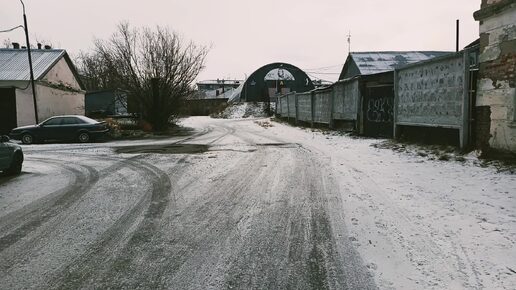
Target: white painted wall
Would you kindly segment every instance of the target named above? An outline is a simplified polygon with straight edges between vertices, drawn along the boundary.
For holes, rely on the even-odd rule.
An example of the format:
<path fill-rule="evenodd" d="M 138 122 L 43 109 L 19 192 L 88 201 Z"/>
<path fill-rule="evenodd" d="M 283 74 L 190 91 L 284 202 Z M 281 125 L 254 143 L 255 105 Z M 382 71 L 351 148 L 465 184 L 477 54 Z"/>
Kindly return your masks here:
<path fill-rule="evenodd" d="M 20 126 L 31 125 L 36 123 L 34 111 L 34 106 L 32 89 L 30 85 L 26 90 L 16 89 L 16 99 L 17 121 L 17 125 Z M 29 84 L 29 82 L 26 83 Z"/>
<path fill-rule="evenodd" d="M 82 89 L 81 88 L 64 57 L 55 64 L 43 78 L 43 80 L 49 82 L 59 84 L 64 84 L 78 90 Z"/>
<path fill-rule="evenodd" d="M 71 114 L 84 115 L 84 92 L 71 92 L 53 88 L 40 84 L 38 84 L 36 88 L 38 107 L 38 116 L 41 122 L 42 121 L 47 118 L 58 115 L 66 115 Z"/>

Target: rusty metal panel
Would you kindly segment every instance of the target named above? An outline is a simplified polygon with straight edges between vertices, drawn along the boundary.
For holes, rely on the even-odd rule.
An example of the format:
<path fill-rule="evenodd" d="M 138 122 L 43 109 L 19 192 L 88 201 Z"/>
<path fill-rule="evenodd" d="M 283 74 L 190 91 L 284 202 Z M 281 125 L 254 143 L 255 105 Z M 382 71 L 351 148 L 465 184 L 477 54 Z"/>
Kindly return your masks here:
<path fill-rule="evenodd" d="M 312 113 L 311 111 L 312 107 L 311 100 L 311 93 L 309 92 L 305 93 L 297 94 L 298 102 L 298 116 L 299 120 L 307 122 L 310 122 L 312 117 Z"/>
<path fill-rule="evenodd" d="M 314 106 L 314 122 L 318 123 L 322 123 L 329 124 L 330 122 L 330 104 L 331 100 L 332 90 L 326 90 L 316 91 L 314 101 L 315 101 Z"/>
<path fill-rule="evenodd" d="M 408 67 L 396 71 L 396 93 L 397 97 L 396 108 L 396 125 L 431 126 L 454 128 L 461 128 L 463 125 L 463 108 L 465 89 L 464 83 L 465 75 L 465 67 L 463 53 L 456 53 L 451 56 L 408 66 Z"/>

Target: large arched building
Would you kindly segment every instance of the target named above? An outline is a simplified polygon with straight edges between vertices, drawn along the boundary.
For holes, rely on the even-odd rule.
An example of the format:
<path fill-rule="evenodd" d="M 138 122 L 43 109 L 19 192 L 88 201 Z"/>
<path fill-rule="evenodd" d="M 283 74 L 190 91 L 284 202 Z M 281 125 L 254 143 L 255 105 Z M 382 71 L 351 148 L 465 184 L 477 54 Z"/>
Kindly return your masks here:
<path fill-rule="evenodd" d="M 270 100 L 270 98 L 274 96 L 291 92 L 305 92 L 315 89 L 312 81 L 306 73 L 300 69 L 290 64 L 284 63 L 271 63 L 260 68 L 251 74 L 243 84 L 237 90 L 238 96 L 232 100 L 237 100 L 251 102 L 265 102 Z"/>

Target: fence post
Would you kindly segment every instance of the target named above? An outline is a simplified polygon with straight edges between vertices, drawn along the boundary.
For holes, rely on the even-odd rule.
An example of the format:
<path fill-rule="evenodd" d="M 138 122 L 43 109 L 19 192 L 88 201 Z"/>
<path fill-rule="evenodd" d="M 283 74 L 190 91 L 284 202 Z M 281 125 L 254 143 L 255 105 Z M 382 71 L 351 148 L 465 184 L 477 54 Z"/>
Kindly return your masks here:
<path fill-rule="evenodd" d="M 290 122 L 290 107 L 289 96 L 287 93 L 286 97 L 287 105 L 287 121 Z"/>
<path fill-rule="evenodd" d="M 463 123 L 461 127 L 460 136 L 461 140 L 460 141 L 460 146 L 462 150 L 463 150 L 469 146 L 469 142 L 470 120 L 471 116 L 469 116 L 470 108 L 470 94 L 469 92 L 471 88 L 469 87 L 470 83 L 469 60 L 468 54 L 468 50 L 463 50 L 464 75 L 463 82 L 463 100 L 462 113 Z"/>
<path fill-rule="evenodd" d="M 295 122 L 296 126 L 298 124 L 299 116 L 298 98 L 298 96 L 296 92 L 292 93 L 294 94 L 295 102 L 295 111 L 296 109 L 295 116 Z"/>
<path fill-rule="evenodd" d="M 314 123 L 315 107 L 314 108 L 315 102 L 315 92 L 313 89 L 311 92 L 310 90 L 311 96 L 311 105 L 310 103 L 311 111 L 311 127 L 314 127 Z"/>
<path fill-rule="evenodd" d="M 393 133 L 394 139 L 398 139 L 400 136 L 400 131 L 397 124 L 398 110 L 399 98 L 398 89 L 399 85 L 398 74 L 398 70 L 394 70 L 394 98 L 393 119 Z"/>
<path fill-rule="evenodd" d="M 335 93 L 335 89 L 332 85 L 332 90 L 330 94 L 330 116 L 329 127 L 330 129 L 334 129 L 334 107 Z"/>

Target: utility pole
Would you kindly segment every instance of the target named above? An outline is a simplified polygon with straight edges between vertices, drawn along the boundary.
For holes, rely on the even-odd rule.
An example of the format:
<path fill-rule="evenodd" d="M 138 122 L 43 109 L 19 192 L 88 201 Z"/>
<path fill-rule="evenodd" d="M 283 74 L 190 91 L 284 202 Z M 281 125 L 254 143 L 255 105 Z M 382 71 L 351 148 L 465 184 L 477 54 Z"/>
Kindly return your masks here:
<path fill-rule="evenodd" d="M 31 48 L 30 49 L 29 33 L 28 29 L 26 13 L 25 12 L 25 8 L 24 4 L 22 0 L 19 1 L 22 3 L 23 11 L 24 27 L 26 39 L 26 44 L 28 53 L 28 57 L 30 74 L 30 78 L 32 89 L 34 108 L 35 118 L 36 124 L 39 123 L 38 112 L 37 106 L 36 93 L 34 79 L 34 75 L 32 63 Z"/>
<path fill-rule="evenodd" d="M 459 31 L 460 33 L 459 19 L 457 19 L 456 22 L 456 52 L 460 51 L 459 50 Z"/>

